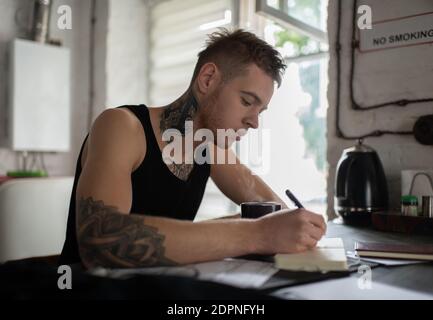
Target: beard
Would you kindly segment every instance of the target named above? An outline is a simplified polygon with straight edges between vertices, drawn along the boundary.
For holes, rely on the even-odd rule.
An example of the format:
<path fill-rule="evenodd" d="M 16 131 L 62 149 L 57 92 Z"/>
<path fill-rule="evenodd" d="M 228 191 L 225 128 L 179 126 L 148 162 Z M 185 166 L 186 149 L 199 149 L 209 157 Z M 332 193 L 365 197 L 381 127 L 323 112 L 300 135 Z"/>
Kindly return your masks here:
<path fill-rule="evenodd" d="M 198 117 L 202 128 L 207 129 L 211 131 L 213 135 L 213 145 L 218 147 L 222 149 L 229 149 L 236 140 L 236 134 L 233 129 L 226 129 L 224 126 L 224 122 L 218 109 L 218 104 L 219 98 L 221 94 L 222 84 L 216 91 L 203 101 L 199 108 Z"/>

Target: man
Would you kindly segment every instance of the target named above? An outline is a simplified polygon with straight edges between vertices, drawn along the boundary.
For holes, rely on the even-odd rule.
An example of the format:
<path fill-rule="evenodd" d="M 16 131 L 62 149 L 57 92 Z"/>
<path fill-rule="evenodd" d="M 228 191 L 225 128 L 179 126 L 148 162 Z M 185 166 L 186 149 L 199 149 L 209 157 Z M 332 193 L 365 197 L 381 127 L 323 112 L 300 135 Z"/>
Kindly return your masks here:
<path fill-rule="evenodd" d="M 280 84 L 285 65 L 277 51 L 251 33 L 241 30 L 231 32 L 223 30 L 210 36 L 205 49 L 200 51 L 189 89 L 177 100 L 165 107 L 125 106 L 104 111 L 95 121 L 79 155 L 70 206 L 67 235 L 60 264 L 81 262 L 86 268 L 102 267 L 142 267 L 193 263 L 251 254 L 265 254 L 299 252 L 314 247 L 327 229 L 322 216 L 302 209 L 289 212 L 283 202 L 261 179 L 240 163 L 229 147 L 235 139 L 216 140 L 218 129 L 232 129 L 238 131 L 258 128 L 258 116 L 267 106 L 273 94 L 275 81 Z M 276 201 L 282 203 L 284 209 L 257 219 L 220 219 L 192 223 L 202 198 L 209 175 L 226 196 L 238 204 L 248 201 Z M 206 129 L 215 134 L 213 144 L 228 157 L 235 157 L 236 163 L 199 163 L 191 161 L 191 154 L 183 150 L 180 163 L 166 163 L 163 158 L 164 150 L 173 140 L 162 139 L 165 131 L 176 129 L 184 141 L 186 136 L 186 121 L 193 121 L 193 130 Z M 212 159 L 210 149 L 203 149 L 204 154 Z M 200 144 L 194 142 L 194 152 Z"/>

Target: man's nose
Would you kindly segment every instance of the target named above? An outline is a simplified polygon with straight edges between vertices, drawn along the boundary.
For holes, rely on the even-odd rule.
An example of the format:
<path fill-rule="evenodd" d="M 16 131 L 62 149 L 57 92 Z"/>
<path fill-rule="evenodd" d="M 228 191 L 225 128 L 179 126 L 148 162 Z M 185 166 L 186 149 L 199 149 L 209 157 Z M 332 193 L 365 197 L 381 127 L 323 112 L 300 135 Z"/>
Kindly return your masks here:
<path fill-rule="evenodd" d="M 257 129 L 259 125 L 258 115 L 255 115 L 255 116 L 248 119 L 247 122 L 248 127 L 252 128 L 253 129 Z"/>

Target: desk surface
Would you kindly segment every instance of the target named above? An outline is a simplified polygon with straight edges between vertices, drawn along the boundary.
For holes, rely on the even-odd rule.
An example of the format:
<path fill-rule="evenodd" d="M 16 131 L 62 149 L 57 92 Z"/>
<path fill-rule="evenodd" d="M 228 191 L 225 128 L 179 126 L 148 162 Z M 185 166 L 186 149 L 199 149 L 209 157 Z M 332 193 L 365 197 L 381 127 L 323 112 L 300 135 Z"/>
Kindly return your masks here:
<path fill-rule="evenodd" d="M 346 299 L 433 299 L 433 263 L 389 267 L 381 266 L 372 269 L 372 281 L 375 292 L 366 290 L 360 291 L 357 286 L 360 275 L 356 272 L 348 273 L 335 273 L 323 275 L 318 273 L 280 271 L 269 280 L 261 290 L 245 290 L 214 283 L 199 281 L 183 277 L 145 275 L 131 279 L 119 280 L 92 276 L 78 269 L 73 271 L 73 290 L 59 290 L 57 283 L 59 276 L 56 267 L 33 262 L 18 261 L 0 265 L 0 297 L 13 297 L 22 299 L 39 298 L 52 298 L 113 299 L 147 298 L 156 299 L 160 298 L 169 299 L 233 299 L 245 298 L 250 299 L 259 299 L 276 297 L 281 298 Z M 355 241 L 375 241 L 399 243 L 426 243 L 433 244 L 433 236 L 408 235 L 395 233 L 385 233 L 366 228 L 356 228 L 330 222 L 328 226 L 327 237 L 339 237 L 343 239 L 346 250 L 353 250 Z"/>
<path fill-rule="evenodd" d="M 372 269 L 372 282 L 374 283 L 390 285 L 399 288 L 412 290 L 419 293 L 425 293 L 430 294 L 433 300 L 433 263 L 427 263 L 399 266 L 379 266 Z M 418 243 L 429 244 L 433 244 L 433 235 L 410 235 L 398 233 L 387 233 L 368 228 L 355 227 L 329 222 L 326 237 L 339 237 L 343 239 L 344 244 L 346 251 L 353 251 L 355 242 L 358 241 L 383 242 L 398 243 L 409 243 L 414 244 Z M 336 281 L 334 280 L 324 280 L 316 284 L 324 287 L 328 281 Z M 350 273 L 350 277 L 360 278 L 360 274 L 355 273 Z M 314 288 L 320 288 L 318 285 Z"/>

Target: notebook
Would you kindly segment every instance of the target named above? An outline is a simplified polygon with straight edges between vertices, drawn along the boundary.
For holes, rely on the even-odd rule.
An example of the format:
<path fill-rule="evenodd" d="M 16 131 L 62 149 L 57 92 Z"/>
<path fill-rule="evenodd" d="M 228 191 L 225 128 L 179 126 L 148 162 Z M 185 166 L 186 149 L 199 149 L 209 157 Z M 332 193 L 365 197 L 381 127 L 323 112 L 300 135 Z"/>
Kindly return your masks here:
<path fill-rule="evenodd" d="M 317 246 L 313 249 L 299 253 L 287 254 L 276 254 L 274 258 L 276 267 L 280 269 L 294 271 L 348 271 L 348 265 L 345 251 L 342 239 L 340 238 L 324 238 L 318 242 Z"/>
<path fill-rule="evenodd" d="M 360 257 L 371 257 L 390 258 L 401 259 L 424 260 L 433 260 L 433 245 L 429 244 L 393 244 L 381 243 L 359 242 L 355 242 L 355 249 Z"/>

